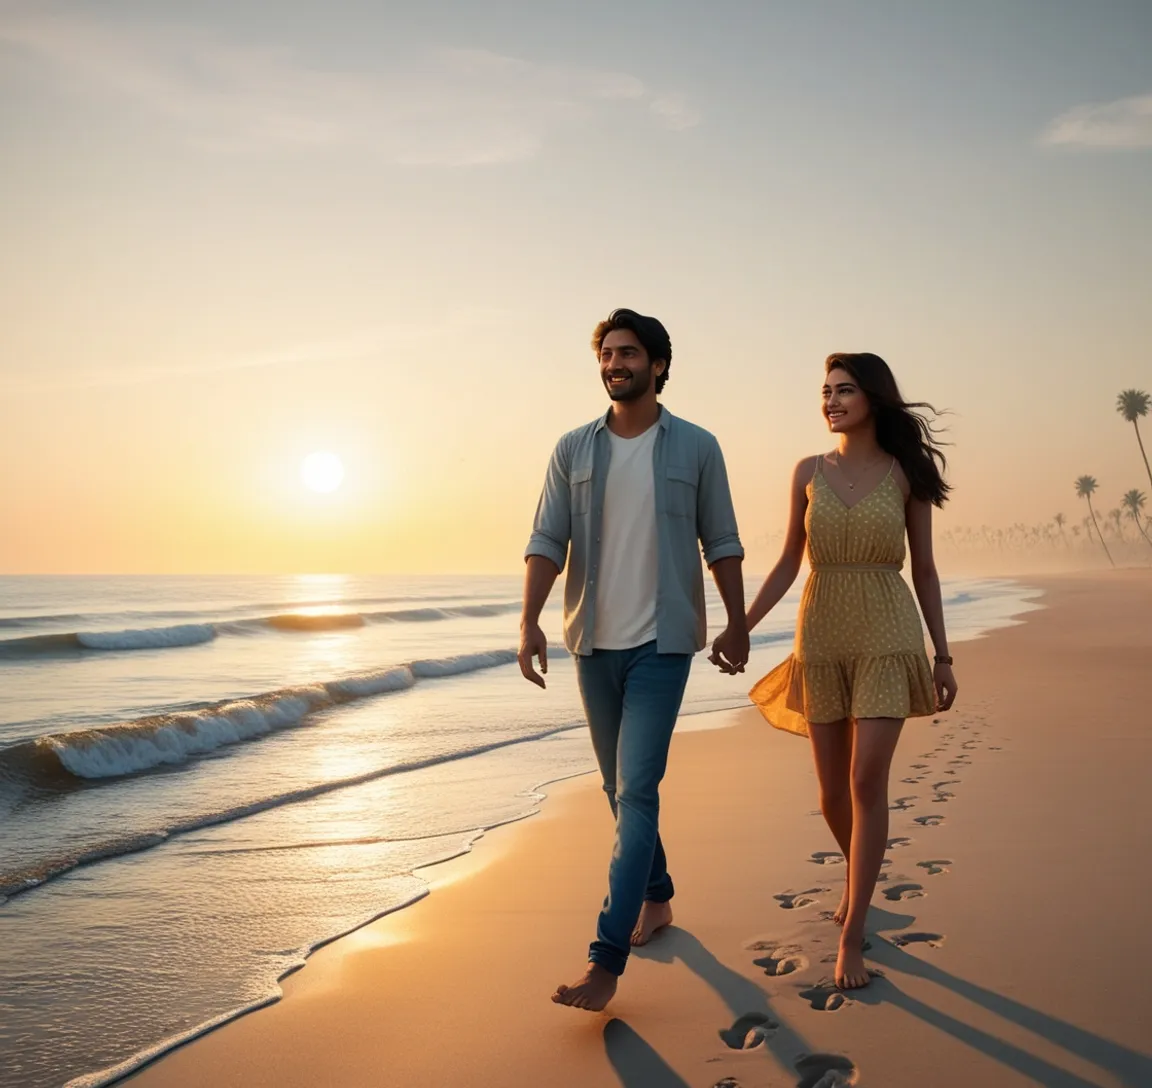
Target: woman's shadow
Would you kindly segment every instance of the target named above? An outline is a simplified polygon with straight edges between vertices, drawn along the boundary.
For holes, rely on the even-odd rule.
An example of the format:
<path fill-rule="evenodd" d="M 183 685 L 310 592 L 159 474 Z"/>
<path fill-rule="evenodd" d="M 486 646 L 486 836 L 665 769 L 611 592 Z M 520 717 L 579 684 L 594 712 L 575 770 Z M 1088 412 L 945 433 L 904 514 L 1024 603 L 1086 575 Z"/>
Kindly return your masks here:
<path fill-rule="evenodd" d="M 1152 1085 L 1152 1061 L 1148 1057 L 944 971 L 881 938 L 873 938 L 870 958 L 882 967 L 925 978 L 1034 1033 L 1049 1042 L 1115 1075 L 1123 1084 L 1135 1086 Z M 764 1034 L 764 1048 L 784 1068 L 793 1070 L 796 1057 L 811 1050 L 805 1039 L 774 1010 L 768 995 L 760 986 L 718 960 L 693 934 L 677 926 L 670 926 L 651 944 L 634 952 L 639 957 L 669 964 L 679 960 L 719 994 L 736 1020 L 752 1015 L 778 1027 Z M 890 1003 L 1047 1088 L 1094 1088 L 1094 1083 L 936 1009 L 901 990 L 890 977 L 880 977 L 867 988 L 850 994 L 851 999 L 866 1005 Z M 869 917 L 869 931 L 889 932 L 907 929 L 916 919 L 874 907 Z M 646 1081 L 626 1078 L 617 1064 L 614 1047 L 605 1032 L 609 1058 L 628 1088 L 640 1088 Z M 639 1041 L 673 1079 L 676 1075 L 638 1035 L 627 1029 L 632 1038 Z M 650 1083 L 680 1085 L 679 1078 Z M 714 1029 L 721 1038 L 729 1025 L 719 1025 Z"/>

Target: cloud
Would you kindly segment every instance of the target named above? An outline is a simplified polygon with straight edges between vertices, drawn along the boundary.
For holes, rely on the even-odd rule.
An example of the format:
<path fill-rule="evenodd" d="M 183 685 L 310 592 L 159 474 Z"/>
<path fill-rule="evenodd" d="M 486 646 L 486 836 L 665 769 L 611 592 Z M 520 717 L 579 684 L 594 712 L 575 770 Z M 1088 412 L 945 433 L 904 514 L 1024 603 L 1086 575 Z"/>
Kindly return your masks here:
<path fill-rule="evenodd" d="M 1099 104 L 1092 104 L 1076 107 L 1053 120 L 1042 135 L 1041 142 L 1045 144 L 1100 149 L 1127 149 L 1152 147 L 1152 93 Z"/>
<path fill-rule="evenodd" d="M 447 48 L 399 52 L 376 71 L 342 71 L 315 66 L 288 47 L 243 45 L 222 41 L 199 30 L 158 24 L 115 24 L 75 12 L 0 14 L 0 47 L 25 61 L 23 69 L 53 75 L 58 85 L 91 99 L 98 95 L 157 120 L 199 146 L 236 152 L 257 152 L 347 148 L 375 154 L 399 164 L 461 166 L 531 159 L 556 132 L 627 116 L 674 131 L 697 125 L 700 116 L 682 95 L 654 90 L 632 75 L 571 65 L 543 64 L 478 49 Z"/>

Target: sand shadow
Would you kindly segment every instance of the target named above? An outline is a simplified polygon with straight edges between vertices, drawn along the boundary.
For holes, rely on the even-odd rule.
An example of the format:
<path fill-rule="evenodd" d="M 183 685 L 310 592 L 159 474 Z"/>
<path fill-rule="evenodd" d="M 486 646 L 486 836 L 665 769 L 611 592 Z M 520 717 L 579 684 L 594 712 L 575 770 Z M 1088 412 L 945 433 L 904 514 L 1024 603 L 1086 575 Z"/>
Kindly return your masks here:
<path fill-rule="evenodd" d="M 627 1088 L 690 1088 L 686 1081 L 667 1065 L 657 1052 L 633 1029 L 623 1021 L 613 1018 L 604 1026 L 603 1037 L 607 1057 L 621 1084 Z"/>
<path fill-rule="evenodd" d="M 944 987 L 1065 1050 L 1115 1075 L 1121 1083 L 1135 1087 L 1152 1084 L 1152 1059 L 1075 1026 L 952 975 L 874 935 L 868 957 L 883 969 L 916 975 Z M 751 980 L 721 962 L 690 932 L 672 925 L 656 941 L 633 954 L 667 964 L 679 960 L 715 990 L 736 1017 L 759 1013 L 778 1023 L 777 1029 L 765 1040 L 765 1048 L 786 1072 L 791 1072 L 796 1055 L 812 1051 L 808 1042 L 773 1011 L 767 993 Z M 887 974 L 868 988 L 852 992 L 851 999 L 865 1005 L 891 1004 L 1046 1088 L 1096 1088 L 1094 1083 L 933 1007 L 901 990 Z M 916 919 L 873 907 L 869 917 L 869 932 L 905 929 Z"/>
<path fill-rule="evenodd" d="M 672 925 L 663 930 L 657 940 L 633 952 L 637 957 L 669 964 L 679 960 L 712 988 L 729 1008 L 733 1018 L 726 1024 L 717 1024 L 714 1039 L 737 1019 L 762 1017 L 774 1024 L 773 1031 L 765 1036 L 762 1049 L 775 1060 L 786 1074 L 794 1075 L 796 1056 L 811 1052 L 811 1045 L 773 1009 L 767 993 L 756 983 L 719 961 L 695 936 L 685 929 Z"/>
<path fill-rule="evenodd" d="M 929 981 L 1032 1033 L 1059 1048 L 1116 1076 L 1124 1085 L 1152 1085 L 1152 1058 L 939 968 L 928 959 L 915 956 L 886 940 L 873 939 L 869 958 L 887 972 L 896 971 Z M 1045 1063 L 1024 1051 L 950 1017 L 899 990 L 888 975 L 885 986 L 877 988 L 873 996 L 861 991 L 860 1001 L 885 1000 L 918 1017 L 1047 1086 L 1083 1086 L 1092 1083 Z M 907 927 L 906 917 L 873 907 L 869 920 L 872 931 L 889 932 Z"/>

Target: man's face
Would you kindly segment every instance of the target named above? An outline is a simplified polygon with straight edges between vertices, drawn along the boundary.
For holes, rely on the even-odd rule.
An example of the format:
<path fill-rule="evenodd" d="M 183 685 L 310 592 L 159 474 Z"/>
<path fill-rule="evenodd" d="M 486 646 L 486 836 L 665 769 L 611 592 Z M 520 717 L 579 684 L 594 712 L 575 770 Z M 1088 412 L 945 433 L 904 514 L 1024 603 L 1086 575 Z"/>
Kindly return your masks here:
<path fill-rule="evenodd" d="M 653 365 L 647 353 L 632 330 L 612 330 L 605 335 L 601 346 L 599 362 L 601 377 L 612 401 L 626 401 L 640 398 L 647 393 L 655 378 L 665 368 L 662 360 Z"/>

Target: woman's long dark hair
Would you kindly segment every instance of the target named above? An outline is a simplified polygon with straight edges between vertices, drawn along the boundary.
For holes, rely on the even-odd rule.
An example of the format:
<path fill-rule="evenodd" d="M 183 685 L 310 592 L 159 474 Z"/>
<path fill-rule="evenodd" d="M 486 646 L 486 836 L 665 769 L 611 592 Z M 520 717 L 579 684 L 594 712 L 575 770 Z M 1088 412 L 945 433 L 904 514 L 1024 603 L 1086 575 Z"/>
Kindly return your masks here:
<path fill-rule="evenodd" d="M 846 370 L 868 399 L 875 421 L 877 441 L 881 447 L 898 461 L 908 479 L 913 497 L 942 507 L 952 489 L 942 475 L 948 465 L 934 426 L 923 410 L 935 416 L 940 414 L 928 403 L 904 401 L 890 367 L 882 358 L 872 353 L 832 353 L 826 360 L 826 374 L 837 368 Z"/>

